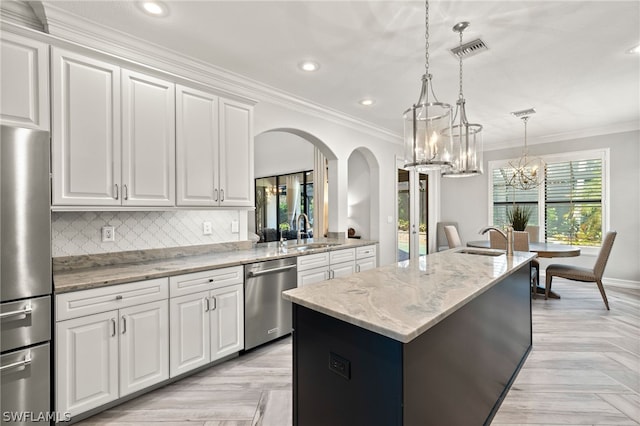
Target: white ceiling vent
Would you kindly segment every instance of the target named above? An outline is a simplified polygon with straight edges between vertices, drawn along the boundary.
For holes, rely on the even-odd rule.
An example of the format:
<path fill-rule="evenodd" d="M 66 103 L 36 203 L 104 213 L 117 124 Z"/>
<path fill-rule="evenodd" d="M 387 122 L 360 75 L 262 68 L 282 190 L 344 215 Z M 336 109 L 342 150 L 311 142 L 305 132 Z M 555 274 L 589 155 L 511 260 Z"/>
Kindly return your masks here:
<path fill-rule="evenodd" d="M 457 59 L 462 58 L 464 59 L 468 57 L 473 56 L 489 49 L 481 39 L 477 39 L 470 42 L 468 42 L 460 46 L 450 49 L 452 53 Z"/>
<path fill-rule="evenodd" d="M 517 118 L 520 118 L 525 116 L 529 116 L 535 114 L 536 112 L 534 108 L 528 108 L 528 109 L 517 111 L 511 112 L 511 114 Z"/>

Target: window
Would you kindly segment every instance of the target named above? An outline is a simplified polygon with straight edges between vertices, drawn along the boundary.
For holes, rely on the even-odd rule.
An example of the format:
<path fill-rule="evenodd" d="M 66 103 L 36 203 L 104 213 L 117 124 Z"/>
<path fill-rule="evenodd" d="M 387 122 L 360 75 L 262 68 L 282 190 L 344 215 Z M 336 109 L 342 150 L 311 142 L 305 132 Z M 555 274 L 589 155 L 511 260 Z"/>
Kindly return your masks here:
<path fill-rule="evenodd" d="M 600 246 L 606 225 L 607 210 L 606 195 L 606 166 L 609 150 L 598 150 L 543 156 L 546 165 L 544 182 L 539 187 L 525 191 L 509 187 L 505 183 L 504 171 L 508 166 L 508 161 L 490 162 L 489 167 L 491 173 L 490 186 L 491 198 L 490 219 L 494 225 L 503 226 L 507 224 L 507 210 L 514 205 L 526 206 L 531 210 L 530 225 L 539 225 L 542 229 L 542 237 L 544 241 L 583 246 Z"/>
<path fill-rule="evenodd" d="M 256 231 L 260 238 L 259 242 L 278 241 L 281 237 L 287 239 L 295 239 L 297 235 L 297 219 L 300 213 L 305 213 L 309 219 L 308 223 L 301 222 L 302 236 L 306 238 L 314 236 L 311 230 L 314 221 L 313 214 L 313 171 L 305 171 L 297 173 L 259 178 L 255 179 L 256 221 Z M 304 233 L 306 227 L 309 231 Z"/>

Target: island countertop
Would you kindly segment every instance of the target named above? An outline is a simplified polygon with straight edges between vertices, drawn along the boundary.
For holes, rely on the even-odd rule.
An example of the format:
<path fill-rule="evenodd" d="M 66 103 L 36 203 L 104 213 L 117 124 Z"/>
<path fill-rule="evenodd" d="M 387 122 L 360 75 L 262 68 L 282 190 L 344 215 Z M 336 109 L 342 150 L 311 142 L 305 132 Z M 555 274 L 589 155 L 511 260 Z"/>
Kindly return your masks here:
<path fill-rule="evenodd" d="M 342 278 L 317 283 L 283 292 L 283 297 L 297 304 L 404 343 L 408 343 L 478 296 L 485 292 L 505 277 L 528 264 L 537 255 L 529 252 L 515 252 L 512 257 L 502 253 L 496 256 L 461 253 L 461 248 L 436 253 Z M 493 250 L 474 249 L 478 251 L 497 252 Z"/>

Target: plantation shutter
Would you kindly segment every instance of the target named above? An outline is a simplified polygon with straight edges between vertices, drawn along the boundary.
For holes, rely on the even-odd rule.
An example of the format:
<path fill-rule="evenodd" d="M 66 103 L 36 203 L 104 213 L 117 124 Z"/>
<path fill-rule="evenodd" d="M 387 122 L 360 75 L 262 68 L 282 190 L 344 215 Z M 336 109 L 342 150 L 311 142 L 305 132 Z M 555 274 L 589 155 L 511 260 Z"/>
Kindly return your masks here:
<path fill-rule="evenodd" d="M 569 161 L 547 164 L 546 169 L 545 194 L 545 223 L 546 241 L 585 246 L 600 246 L 602 239 L 602 160 L 597 159 Z"/>
<path fill-rule="evenodd" d="M 539 225 L 538 214 L 538 188 L 534 188 L 526 191 L 514 188 L 506 185 L 506 168 L 497 168 L 492 170 L 493 202 L 493 224 L 497 226 L 503 226 L 508 224 L 507 215 L 507 211 L 515 205 L 526 206 L 530 211 L 529 225 Z"/>

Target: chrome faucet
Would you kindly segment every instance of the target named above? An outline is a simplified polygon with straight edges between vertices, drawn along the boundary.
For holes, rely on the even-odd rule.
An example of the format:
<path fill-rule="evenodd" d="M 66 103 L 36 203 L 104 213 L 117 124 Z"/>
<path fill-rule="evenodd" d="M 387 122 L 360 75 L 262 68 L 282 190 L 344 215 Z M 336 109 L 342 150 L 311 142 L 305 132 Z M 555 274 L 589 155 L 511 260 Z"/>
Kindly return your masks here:
<path fill-rule="evenodd" d="M 300 213 L 297 218 L 296 220 L 297 234 L 297 243 L 298 245 L 301 243 L 301 239 L 300 220 L 303 216 L 305 220 L 305 233 L 306 233 L 309 220 L 308 216 L 304 213 Z"/>
<path fill-rule="evenodd" d="M 479 232 L 480 234 L 484 234 L 490 230 L 494 230 L 498 232 L 505 238 L 506 242 L 506 252 L 507 256 L 513 256 L 513 242 L 514 244 L 513 227 L 508 225 L 506 233 L 501 229 L 497 227 L 493 226 L 488 226 L 483 228 Z"/>

